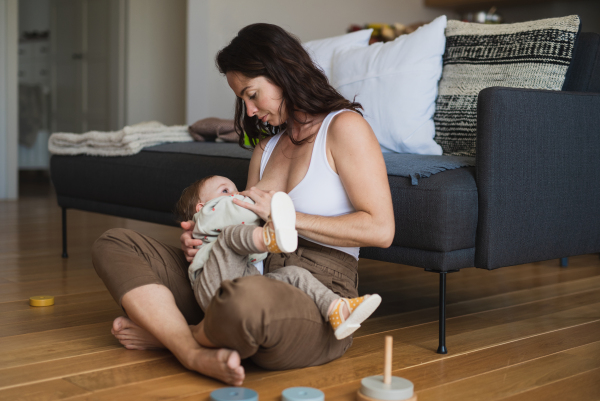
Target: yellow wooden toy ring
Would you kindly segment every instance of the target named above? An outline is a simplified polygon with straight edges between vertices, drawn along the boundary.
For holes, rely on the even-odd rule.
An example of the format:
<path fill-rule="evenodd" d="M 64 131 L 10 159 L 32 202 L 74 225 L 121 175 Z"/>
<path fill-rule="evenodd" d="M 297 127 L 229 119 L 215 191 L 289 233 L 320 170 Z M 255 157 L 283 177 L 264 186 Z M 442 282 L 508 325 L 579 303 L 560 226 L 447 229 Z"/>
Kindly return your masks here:
<path fill-rule="evenodd" d="M 43 296 L 34 296 L 30 297 L 29 302 L 31 306 L 50 306 L 54 305 L 54 296 L 51 296 L 45 295 Z"/>

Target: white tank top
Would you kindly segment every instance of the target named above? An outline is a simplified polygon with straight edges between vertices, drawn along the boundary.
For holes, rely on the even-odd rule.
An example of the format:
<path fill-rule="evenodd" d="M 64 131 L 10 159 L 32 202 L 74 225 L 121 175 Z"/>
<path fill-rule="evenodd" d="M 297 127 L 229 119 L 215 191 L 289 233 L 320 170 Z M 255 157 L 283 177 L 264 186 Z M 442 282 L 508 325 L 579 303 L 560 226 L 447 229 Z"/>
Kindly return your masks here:
<path fill-rule="evenodd" d="M 340 177 L 333 170 L 328 161 L 326 151 L 326 143 L 328 127 L 334 116 L 346 110 L 330 112 L 324 120 L 316 136 L 308 171 L 299 184 L 290 191 L 289 195 L 293 201 L 296 211 L 307 214 L 331 217 L 344 215 L 355 211 L 342 184 Z M 260 179 L 262 179 L 264 170 L 273 150 L 283 133 L 279 133 L 268 141 L 262 155 L 260 169 Z M 342 251 L 351 255 L 358 260 L 360 247 L 342 247 L 325 244 L 300 236 L 300 237 L 315 243 Z"/>

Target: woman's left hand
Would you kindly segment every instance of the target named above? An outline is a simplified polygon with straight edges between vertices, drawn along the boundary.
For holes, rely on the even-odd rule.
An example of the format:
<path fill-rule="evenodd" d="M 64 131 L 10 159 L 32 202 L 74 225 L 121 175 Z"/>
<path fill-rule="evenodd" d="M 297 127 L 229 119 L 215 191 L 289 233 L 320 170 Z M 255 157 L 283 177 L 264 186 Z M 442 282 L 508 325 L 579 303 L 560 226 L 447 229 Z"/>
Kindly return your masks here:
<path fill-rule="evenodd" d="M 234 203 L 239 206 L 250 210 L 257 214 L 262 220 L 266 221 L 270 215 L 271 205 L 271 200 L 272 196 L 277 192 L 275 191 L 265 191 L 255 187 L 251 187 L 251 188 L 240 193 L 241 195 L 246 196 L 253 200 L 255 203 L 253 204 L 236 199 L 233 200 Z"/>

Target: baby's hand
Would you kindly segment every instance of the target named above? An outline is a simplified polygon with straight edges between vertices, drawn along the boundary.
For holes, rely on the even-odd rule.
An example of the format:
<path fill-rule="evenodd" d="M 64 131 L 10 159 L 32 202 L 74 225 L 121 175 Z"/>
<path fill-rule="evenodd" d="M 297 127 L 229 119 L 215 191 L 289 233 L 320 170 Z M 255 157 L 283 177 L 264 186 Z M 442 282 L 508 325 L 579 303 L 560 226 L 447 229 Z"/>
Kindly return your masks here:
<path fill-rule="evenodd" d="M 184 231 L 180 237 L 181 244 L 182 244 L 181 248 L 183 251 L 187 261 L 191 263 L 193 260 L 195 254 L 199 251 L 194 247 L 201 245 L 203 242 L 197 239 L 194 239 L 192 235 L 192 231 L 195 225 L 194 221 L 185 221 L 180 223 L 182 228 Z"/>

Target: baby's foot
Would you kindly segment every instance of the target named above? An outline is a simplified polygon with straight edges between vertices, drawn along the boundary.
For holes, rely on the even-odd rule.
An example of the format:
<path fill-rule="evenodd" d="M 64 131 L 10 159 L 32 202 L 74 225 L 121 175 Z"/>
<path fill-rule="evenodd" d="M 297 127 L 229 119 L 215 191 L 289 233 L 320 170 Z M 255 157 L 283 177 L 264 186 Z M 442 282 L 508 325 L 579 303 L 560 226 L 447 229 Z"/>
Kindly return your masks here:
<path fill-rule="evenodd" d="M 297 249 L 298 239 L 298 235 L 295 228 L 296 214 L 293 202 L 289 196 L 283 192 L 278 192 L 273 195 L 271 202 L 271 213 L 263 229 L 263 237 L 265 245 L 269 253 L 288 253 L 293 252 Z"/>
<path fill-rule="evenodd" d="M 111 332 L 125 348 L 135 350 L 143 350 L 160 349 L 164 348 L 163 344 L 147 331 L 126 317 L 121 316 L 115 319 L 112 326 Z"/>
<path fill-rule="evenodd" d="M 338 340 L 348 337 L 358 329 L 361 323 L 365 321 L 377 308 L 381 302 L 381 298 L 377 293 L 356 298 L 341 298 L 334 304 L 328 317 L 330 324 L 334 330 L 334 334 Z"/>

